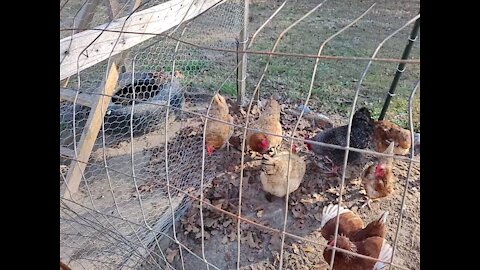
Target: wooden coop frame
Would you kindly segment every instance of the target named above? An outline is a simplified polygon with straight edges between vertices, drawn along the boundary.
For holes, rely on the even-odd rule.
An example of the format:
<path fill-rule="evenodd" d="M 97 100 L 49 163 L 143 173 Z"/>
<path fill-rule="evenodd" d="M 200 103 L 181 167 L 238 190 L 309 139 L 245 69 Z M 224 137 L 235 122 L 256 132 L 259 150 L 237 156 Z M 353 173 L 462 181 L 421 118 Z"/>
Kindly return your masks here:
<path fill-rule="evenodd" d="M 78 191 L 82 176 L 93 149 L 94 143 L 99 133 L 102 122 L 117 85 L 120 70 L 124 65 L 125 56 L 124 51 L 136 45 L 165 32 L 173 27 L 200 15 L 216 5 L 224 2 L 224 0 L 207 0 L 199 2 L 198 0 L 171 0 L 141 11 L 135 12 L 141 4 L 141 0 L 133 0 L 130 9 L 131 15 L 115 19 L 120 10 L 118 0 L 104 0 L 108 8 L 110 23 L 97 26 L 94 30 L 89 28 L 95 9 L 101 0 L 88 0 L 79 13 L 79 20 L 74 23 L 74 34 L 60 40 L 60 99 L 76 103 L 91 108 L 87 122 L 82 132 L 76 151 L 60 146 L 60 153 L 68 157 L 72 160 L 67 172 L 65 189 L 63 193 L 63 198 L 68 199 Z M 66 88 L 69 78 L 77 73 L 105 60 L 111 57 L 107 76 L 93 94 L 81 93 L 76 90 Z M 241 53 L 237 79 L 241 84 L 237 90 L 238 103 L 242 104 L 245 94 L 247 54 Z M 244 26 L 239 35 L 239 41 L 242 51 L 245 51 L 248 38 L 247 28 L 248 22 L 248 8 L 249 0 L 245 0 Z"/>

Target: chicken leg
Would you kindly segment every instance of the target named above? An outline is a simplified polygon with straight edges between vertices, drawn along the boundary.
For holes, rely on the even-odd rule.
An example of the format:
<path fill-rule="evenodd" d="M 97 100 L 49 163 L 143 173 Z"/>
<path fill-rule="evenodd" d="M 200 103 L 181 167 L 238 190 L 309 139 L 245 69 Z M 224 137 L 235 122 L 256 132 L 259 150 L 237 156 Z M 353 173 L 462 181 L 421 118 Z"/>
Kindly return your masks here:
<path fill-rule="evenodd" d="M 369 197 L 365 196 L 365 203 L 359 208 L 361 209 L 365 207 L 366 206 L 368 206 L 369 210 L 372 210 L 371 203 L 379 201 L 379 199 L 370 199 Z"/>

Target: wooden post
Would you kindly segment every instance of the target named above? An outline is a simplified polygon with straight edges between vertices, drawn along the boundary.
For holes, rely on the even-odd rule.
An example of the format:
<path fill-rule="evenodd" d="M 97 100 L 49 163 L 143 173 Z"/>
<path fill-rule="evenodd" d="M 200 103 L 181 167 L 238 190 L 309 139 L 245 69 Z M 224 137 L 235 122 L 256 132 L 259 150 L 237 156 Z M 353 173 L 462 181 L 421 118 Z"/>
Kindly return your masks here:
<path fill-rule="evenodd" d="M 117 16 L 120 11 L 120 5 L 117 0 L 105 0 L 107 8 L 108 16 L 110 20 L 112 20 Z"/>
<path fill-rule="evenodd" d="M 112 62 L 107 78 L 104 84 L 103 89 L 99 89 L 99 92 L 105 95 L 98 95 L 98 99 L 94 103 L 91 108 L 87 122 L 81 136 L 79 144 L 77 148 L 77 154 L 78 152 L 77 161 L 72 159 L 66 179 L 67 183 L 67 187 L 64 192 L 63 198 L 70 199 L 72 194 L 77 192 L 83 173 L 89 158 L 100 129 L 102 121 L 104 117 L 112 95 L 116 87 L 119 76 L 116 63 Z"/>
<path fill-rule="evenodd" d="M 239 78 L 236 79 L 240 81 L 240 88 L 237 92 L 237 103 L 239 106 L 243 106 L 245 101 L 246 86 L 247 68 L 247 53 L 240 53 L 241 61 L 239 68 Z M 246 51 L 248 43 L 248 32 L 249 10 L 249 0 L 244 0 L 244 23 L 243 28 L 240 33 L 239 44 L 240 42 L 240 47 L 242 51 Z"/>

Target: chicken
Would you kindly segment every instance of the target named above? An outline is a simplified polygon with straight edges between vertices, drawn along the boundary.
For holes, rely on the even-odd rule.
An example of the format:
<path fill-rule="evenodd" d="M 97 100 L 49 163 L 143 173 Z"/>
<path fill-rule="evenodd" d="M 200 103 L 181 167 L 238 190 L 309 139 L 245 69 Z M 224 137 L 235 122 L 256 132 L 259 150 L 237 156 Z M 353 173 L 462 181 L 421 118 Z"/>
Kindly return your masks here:
<path fill-rule="evenodd" d="M 343 235 L 338 235 L 336 246 L 342 249 L 388 262 L 392 259 L 393 249 L 384 238 L 376 236 L 367 238 L 360 241 L 353 241 Z M 379 270 L 384 268 L 387 264 L 382 262 L 370 260 L 358 257 L 352 254 L 345 253 L 338 249 L 335 253 L 335 257 L 333 267 L 334 270 Z M 330 263 L 332 256 L 334 241 L 333 236 L 329 241 L 327 246 L 324 251 L 323 256 L 326 262 Z"/>
<path fill-rule="evenodd" d="M 340 212 L 338 232 L 339 235 L 344 235 L 352 241 L 362 241 L 369 237 L 377 236 L 382 238 L 385 237 L 387 231 L 386 222 L 389 212 L 385 211 L 378 220 L 375 220 L 371 222 L 365 227 L 362 219 L 358 215 L 347 209 L 340 206 Z M 322 218 L 320 226 L 322 235 L 325 239 L 329 239 L 334 236 L 338 206 L 331 204 L 323 208 Z"/>
<path fill-rule="evenodd" d="M 272 201 L 273 197 L 271 196 L 284 197 L 287 193 L 290 193 L 298 189 L 303 179 L 306 169 L 306 165 L 303 158 L 295 154 L 296 148 L 294 144 L 291 155 L 290 167 L 288 168 L 289 152 L 287 151 L 279 153 L 273 157 L 262 161 L 262 166 L 259 178 L 261 181 L 263 189 L 266 193 L 267 200 Z M 287 190 L 287 179 L 288 169 L 290 174 L 289 179 L 289 187 Z"/>
<path fill-rule="evenodd" d="M 374 123 L 369 110 L 364 107 L 356 111 L 353 117 L 350 138 L 350 146 L 359 149 L 364 149 L 368 147 L 373 130 L 373 125 Z M 328 129 L 316 135 L 312 138 L 307 138 L 305 139 L 346 147 L 348 125 L 346 125 Z M 332 173 L 337 174 L 338 166 L 343 163 L 345 152 L 343 149 L 336 149 L 310 143 L 306 143 L 308 149 L 312 151 L 319 156 L 325 156 L 332 162 Z M 348 162 L 352 162 L 358 160 L 361 156 L 360 152 L 350 151 L 348 157 Z"/>
<path fill-rule="evenodd" d="M 411 133 L 410 131 L 399 126 L 386 120 L 382 120 L 374 122 L 374 132 L 373 130 L 372 140 L 375 151 L 380 152 L 384 152 L 388 147 L 391 142 L 395 142 L 394 153 L 398 155 L 404 155 L 408 154 L 411 146 Z"/>
<path fill-rule="evenodd" d="M 228 141 L 232 135 L 234 130 L 233 126 L 213 120 L 207 119 L 206 123 L 205 144 L 206 149 L 209 156 L 211 156 L 215 150 L 221 149 L 223 146 L 228 145 Z M 224 97 L 217 93 L 213 98 L 212 104 L 210 108 L 209 115 L 213 118 L 225 121 L 233 124 L 233 117 L 229 114 L 229 110 L 228 106 Z"/>
<path fill-rule="evenodd" d="M 390 245 L 384 239 L 387 231 L 386 222 L 388 215 L 387 210 L 382 214 L 379 219 L 371 222 L 365 227 L 361 218 L 351 211 L 340 206 L 331 204 L 323 208 L 321 224 L 321 232 L 323 237 L 329 241 L 323 255 L 327 263 L 330 263 L 332 252 L 331 248 L 334 242 L 334 235 L 338 210 L 340 215 L 339 220 L 337 242 L 337 247 L 353 252 L 387 261 L 391 259 L 392 251 Z M 337 250 L 333 269 L 341 270 L 346 269 L 360 270 L 367 269 L 381 269 L 385 264 L 363 259 L 342 252 Z"/>
<path fill-rule="evenodd" d="M 268 153 L 272 155 L 276 154 L 277 151 L 281 144 L 283 132 L 281 123 L 280 122 L 280 107 L 278 102 L 272 98 L 267 101 L 267 102 L 263 111 L 259 118 L 253 123 L 252 123 L 251 127 L 256 129 L 263 130 L 270 133 L 278 135 L 276 136 L 265 134 L 261 132 L 251 131 L 249 130 L 247 133 L 247 142 L 252 150 L 261 153 Z"/>
<path fill-rule="evenodd" d="M 366 193 L 367 198 L 365 204 L 361 206 L 363 207 L 367 204 L 370 209 L 370 203 L 372 199 L 374 200 L 385 197 L 392 193 L 394 188 L 395 176 L 392 171 L 393 167 L 393 157 L 379 157 L 377 161 L 372 164 L 368 165 L 363 171 L 361 176 L 362 180 Z M 387 149 L 383 152 L 386 154 L 393 154 L 395 142 L 391 142 Z"/>

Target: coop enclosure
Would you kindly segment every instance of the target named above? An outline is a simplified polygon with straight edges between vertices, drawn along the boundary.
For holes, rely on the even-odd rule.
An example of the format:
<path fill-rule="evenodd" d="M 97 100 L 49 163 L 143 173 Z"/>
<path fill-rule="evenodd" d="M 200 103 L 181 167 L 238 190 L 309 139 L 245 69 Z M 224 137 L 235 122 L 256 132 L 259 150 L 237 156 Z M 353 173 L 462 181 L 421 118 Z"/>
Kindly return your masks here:
<path fill-rule="evenodd" d="M 324 121 L 334 126 L 351 123 L 351 115 L 361 105 L 373 107 L 375 117 L 382 107 L 393 74 L 381 78 L 373 76 L 387 70 L 395 72 L 400 62 L 414 66 L 400 83 L 398 94 L 405 102 L 390 105 L 395 108 L 404 106 L 399 116 L 387 115 L 406 128 L 419 132 L 415 103 L 419 85 L 418 55 L 409 59 L 400 59 L 414 22 L 418 20 L 416 2 L 394 23 L 372 41 L 372 48 L 363 47 L 362 31 L 362 21 L 374 21 L 389 4 L 366 3 L 354 8 L 346 0 L 336 4 L 325 1 L 310 1 L 304 10 L 287 1 L 200 0 L 61 0 L 60 8 L 60 260 L 73 269 L 240 269 L 301 268 L 302 262 L 293 258 L 306 252 L 288 252 L 301 244 L 292 244 L 294 240 L 317 246 L 319 255 L 309 267 L 321 267 L 318 261 L 325 244 L 310 234 L 319 218 L 313 214 L 330 202 L 344 203 L 348 207 L 357 207 L 354 197 L 341 194 L 356 188 L 342 175 L 334 191 L 328 181 L 312 184 L 318 179 L 316 172 L 306 176 L 301 190 L 259 210 L 258 205 L 265 203 L 256 198 L 261 191 L 248 164 L 255 157 L 241 147 L 245 128 L 261 114 L 261 107 L 267 97 L 274 97 L 282 105 L 283 145 L 287 150 L 292 142 L 303 146 L 304 136 L 325 128 Z M 407 248 L 402 237 L 419 234 L 419 161 L 413 154 L 399 157 L 398 197 L 387 202 L 390 211 L 399 211 L 392 217 L 390 241 L 400 245 L 392 261 L 392 269 L 419 269 L 419 261 L 405 262 L 409 255 L 418 256 L 419 243 Z M 210 156 L 205 151 L 204 125 L 207 119 L 214 121 L 208 114 L 215 93 L 226 96 L 234 122 L 238 149 L 222 149 Z M 355 11 L 349 17 L 333 22 L 318 15 L 325 9 L 328 17 L 351 8 Z M 338 97 L 329 82 L 344 77 L 349 82 L 338 86 L 350 89 Z M 308 20 L 315 25 L 324 25 L 318 34 L 303 23 Z M 298 211 L 299 204 L 312 196 L 318 198 Z M 342 42 L 354 42 L 358 50 L 342 48 Z M 214 256 L 226 252 L 232 258 L 219 261 Z M 300 212 L 307 217 L 306 211 L 313 211 L 308 221 L 300 222 Z M 402 212 L 409 200 L 413 203 L 413 212 Z M 402 220 L 412 221 L 414 225 L 402 230 Z M 376 208 L 364 216 L 375 215 L 382 209 Z M 309 106 L 309 111 L 298 110 L 298 105 Z M 314 117 L 314 109 L 322 113 L 322 118 Z M 342 108 L 333 112 L 330 102 Z M 303 40 L 299 33 L 316 38 Z M 337 60 L 329 67 L 329 57 Z M 380 49 L 389 47 L 384 55 Z M 317 100 L 318 95 L 329 99 Z M 302 46 L 310 49 L 302 53 Z M 259 221 L 264 216 L 267 223 Z"/>

